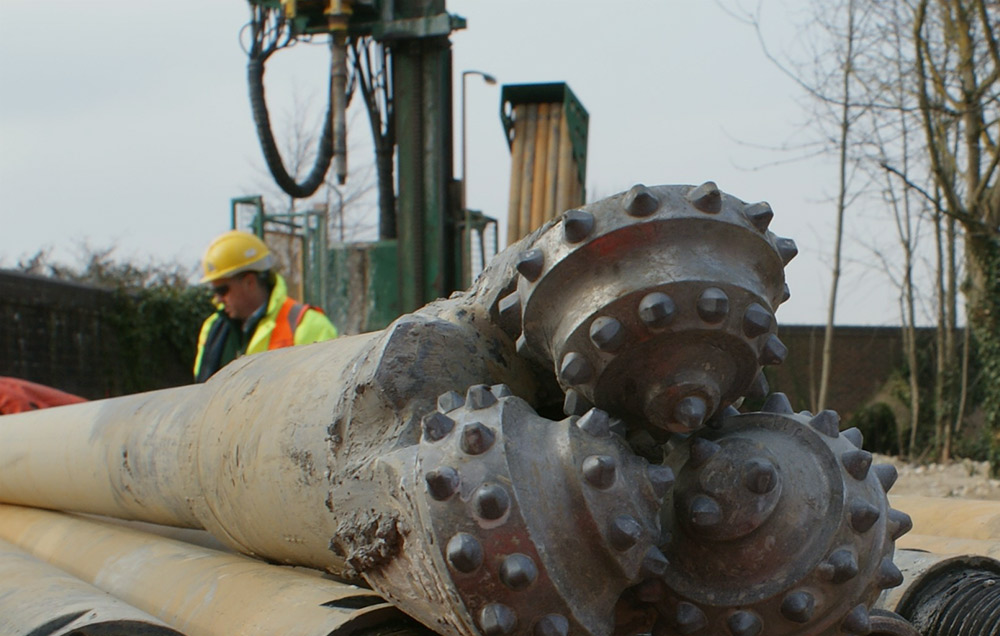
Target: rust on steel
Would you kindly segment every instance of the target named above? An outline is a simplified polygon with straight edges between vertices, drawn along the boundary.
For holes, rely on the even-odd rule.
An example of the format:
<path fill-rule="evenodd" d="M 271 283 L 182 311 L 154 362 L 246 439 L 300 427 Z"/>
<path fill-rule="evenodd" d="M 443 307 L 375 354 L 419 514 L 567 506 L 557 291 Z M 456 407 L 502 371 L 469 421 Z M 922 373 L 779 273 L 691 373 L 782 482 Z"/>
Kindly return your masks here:
<path fill-rule="evenodd" d="M 888 505 L 892 466 L 873 466 L 857 431 L 840 433 L 836 413 L 796 414 L 783 394 L 769 395 L 760 414 L 740 414 L 735 407 L 745 395 L 767 395 L 762 368 L 785 359 L 773 313 L 789 296 L 783 269 L 797 253 L 794 242 L 771 233 L 771 206 L 733 198 L 710 181 L 700 185 L 636 186 L 620 194 L 563 213 L 500 254 L 469 289 L 402 317 L 384 331 L 246 357 L 228 366 L 205 384 L 8 417 L 0 428 L 0 500 L 21 505 L 80 511 L 206 530 L 241 552 L 281 563 L 309 566 L 367 584 L 403 611 L 442 635 L 608 635 L 626 625 L 639 631 L 783 636 L 867 633 L 874 597 L 901 578 L 892 561 L 893 544 L 908 528 L 908 517 Z"/>

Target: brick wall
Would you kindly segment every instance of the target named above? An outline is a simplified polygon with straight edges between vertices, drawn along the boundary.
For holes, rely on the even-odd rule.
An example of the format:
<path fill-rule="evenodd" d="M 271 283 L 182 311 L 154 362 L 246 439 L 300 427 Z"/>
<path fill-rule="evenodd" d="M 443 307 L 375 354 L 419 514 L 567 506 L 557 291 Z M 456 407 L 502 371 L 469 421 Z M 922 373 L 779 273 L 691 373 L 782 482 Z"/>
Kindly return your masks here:
<path fill-rule="evenodd" d="M 97 287 L 8 271 L 0 271 L 0 375 L 16 377 L 43 384 L 90 399 L 96 399 L 121 395 L 136 384 L 124 375 L 129 366 L 110 318 L 118 305 L 113 292 Z M 142 352 L 158 370 L 149 389 L 190 383 L 190 369 L 176 363 L 177 356 L 164 351 Z"/>
<path fill-rule="evenodd" d="M 883 387 L 893 372 L 906 368 L 901 329 L 897 327 L 856 327 L 842 326 L 836 328 L 834 334 L 830 385 L 827 407 L 836 410 L 845 418 L 870 401 Z M 782 325 L 778 335 L 790 351 L 783 365 L 768 368 L 768 376 L 772 391 L 786 392 L 796 410 L 812 408 L 814 387 L 818 385 L 821 372 L 824 326 Z M 934 336 L 933 328 L 920 328 L 917 339 L 923 340 Z"/>
<path fill-rule="evenodd" d="M 0 270 L 0 374 L 31 380 L 92 399 L 120 395 L 128 384 L 123 376 L 127 367 L 122 358 L 121 346 L 107 319 L 115 304 L 113 292 L 95 287 Z M 870 400 L 883 386 L 893 371 L 904 367 L 901 333 L 899 327 L 837 327 L 835 334 L 831 389 L 828 405 L 846 417 Z M 767 368 L 772 391 L 786 392 L 796 410 L 812 408 L 811 387 L 817 385 L 820 371 L 824 330 L 822 326 L 782 325 L 779 334 L 790 352 L 783 365 Z M 145 352 L 158 369 L 154 388 L 183 384 L 190 381 L 190 369 L 177 362 L 178 356 L 160 352 Z M 933 337 L 933 329 L 921 329 L 922 337 Z"/>

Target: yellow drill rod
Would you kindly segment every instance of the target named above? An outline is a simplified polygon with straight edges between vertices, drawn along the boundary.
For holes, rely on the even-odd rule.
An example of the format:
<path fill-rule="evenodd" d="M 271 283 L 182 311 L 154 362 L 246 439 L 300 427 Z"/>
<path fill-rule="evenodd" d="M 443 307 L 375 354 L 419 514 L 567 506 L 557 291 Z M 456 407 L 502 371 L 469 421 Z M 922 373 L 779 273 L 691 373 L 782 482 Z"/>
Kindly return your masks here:
<path fill-rule="evenodd" d="M 25 634 L 37 634 L 88 633 L 91 628 L 104 633 L 125 634 L 142 634 L 146 636 L 179 636 L 178 632 L 152 616 L 49 564 L 30 555 L 5 541 L 0 540 L 0 634 L 12 635 Z"/>
<path fill-rule="evenodd" d="M 0 537 L 21 550 L 95 587 L 193 636 L 272 636 L 323 636 L 349 633 L 359 628 L 394 621 L 404 623 L 405 617 L 369 590 L 326 579 L 288 567 L 269 565 L 246 557 L 220 552 L 75 515 L 0 504 Z M 52 598 L 37 610 L 51 618 L 64 611 L 63 603 L 73 597 Z M 15 580 L 19 587 L 31 580 L 20 575 L 15 579 L 0 576 L 0 580 Z M 174 634 L 172 630 L 163 629 L 150 634 Z M 9 560 L 0 557 L 0 568 Z M 133 618 L 144 613 L 133 611 Z M 162 625 L 153 618 L 151 625 Z"/>

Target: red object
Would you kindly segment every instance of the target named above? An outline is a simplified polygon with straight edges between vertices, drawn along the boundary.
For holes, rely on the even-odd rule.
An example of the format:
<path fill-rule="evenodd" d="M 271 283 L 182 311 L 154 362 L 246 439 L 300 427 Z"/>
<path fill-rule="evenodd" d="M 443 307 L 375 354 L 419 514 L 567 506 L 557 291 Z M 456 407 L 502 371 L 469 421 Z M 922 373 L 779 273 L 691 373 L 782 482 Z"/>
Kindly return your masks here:
<path fill-rule="evenodd" d="M 269 340 L 268 350 L 294 346 L 294 333 L 306 311 L 311 310 L 322 311 L 318 308 L 296 302 L 290 298 L 286 298 L 276 317 L 275 325 Z"/>
<path fill-rule="evenodd" d="M 63 405 L 85 402 L 84 398 L 43 385 L 16 378 L 0 376 L 0 415 L 16 413 Z"/>

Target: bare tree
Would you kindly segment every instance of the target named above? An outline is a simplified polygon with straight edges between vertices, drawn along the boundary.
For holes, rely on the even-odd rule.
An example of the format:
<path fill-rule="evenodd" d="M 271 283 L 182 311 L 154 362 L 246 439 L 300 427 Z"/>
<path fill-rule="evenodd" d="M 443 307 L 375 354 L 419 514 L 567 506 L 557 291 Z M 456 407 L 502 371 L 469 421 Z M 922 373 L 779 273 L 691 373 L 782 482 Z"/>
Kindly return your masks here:
<path fill-rule="evenodd" d="M 831 281 L 824 337 L 820 383 L 816 411 L 825 410 L 828 397 L 833 351 L 833 333 L 838 290 L 840 280 L 843 231 L 844 219 L 847 201 L 848 179 L 847 170 L 849 137 L 852 123 L 856 116 L 852 109 L 851 99 L 852 77 L 855 65 L 858 18 L 855 0 L 848 0 L 843 18 L 845 26 L 843 33 L 843 55 L 840 59 L 840 70 L 838 164 L 838 186 L 836 210 L 836 227 Z"/>
<path fill-rule="evenodd" d="M 997 175 L 1000 162 L 1000 48 L 995 31 L 1000 19 L 1000 5 L 979 0 L 916 0 L 913 24 L 913 39 L 919 106 L 929 163 L 943 201 L 942 212 L 957 221 L 964 231 L 966 277 L 965 290 L 968 306 L 968 322 L 975 335 L 985 380 L 984 408 L 991 433 L 991 463 L 995 472 L 1000 466 L 1000 180 Z"/>
<path fill-rule="evenodd" d="M 816 2 L 811 5 L 811 16 L 801 27 L 807 52 L 802 61 L 776 55 L 769 48 L 761 31 L 761 3 L 754 12 L 722 8 L 754 27 L 766 57 L 802 88 L 811 101 L 814 128 L 822 139 L 821 146 L 826 153 L 836 153 L 838 167 L 837 190 L 833 207 L 835 224 L 830 285 L 822 351 L 819 386 L 811 393 L 816 396 L 812 407 L 816 412 L 825 409 L 829 398 L 833 352 L 833 337 L 842 267 L 843 241 L 847 209 L 868 184 L 865 173 L 859 170 L 859 158 L 852 154 L 861 141 L 856 138 L 856 123 L 871 107 L 856 95 L 860 90 L 856 73 L 859 60 L 874 41 L 869 25 L 871 6 L 862 0 L 837 0 L 833 2 Z"/>
<path fill-rule="evenodd" d="M 919 159 L 914 152 L 915 108 L 912 85 L 908 78 L 908 61 L 904 53 L 909 50 L 904 6 L 897 2 L 873 2 L 863 0 L 871 9 L 871 30 L 879 35 L 878 44 L 871 47 L 864 59 L 859 59 L 856 71 L 870 107 L 860 125 L 865 131 L 864 136 L 871 148 L 865 163 L 874 181 L 882 180 L 881 196 L 877 204 L 890 212 L 894 222 L 902 264 L 891 263 L 883 257 L 883 267 L 888 274 L 894 266 L 901 270 L 896 283 L 900 291 L 900 320 L 906 360 L 909 397 L 908 444 L 900 446 L 900 452 L 912 457 L 916 455 L 917 434 L 921 417 L 920 371 L 917 336 L 917 295 L 916 273 L 921 214 L 927 206 L 918 205 L 915 191 L 911 186 Z"/>

